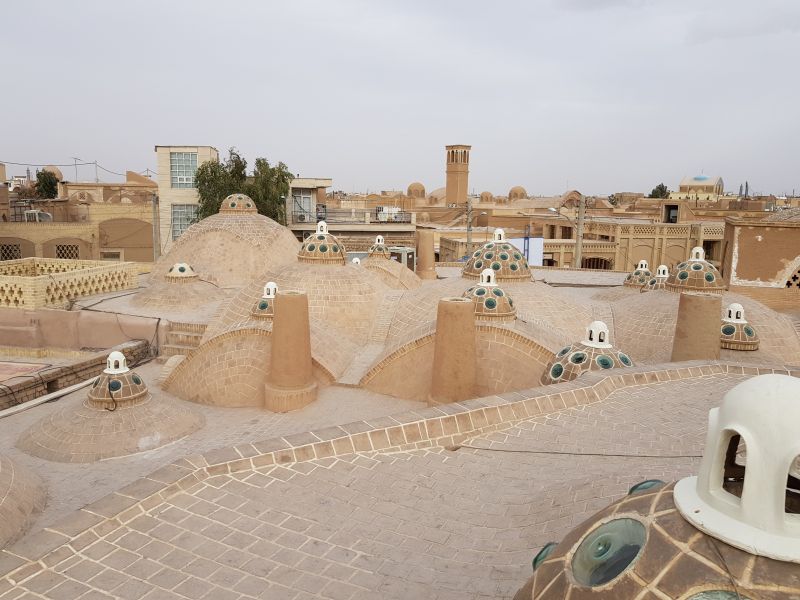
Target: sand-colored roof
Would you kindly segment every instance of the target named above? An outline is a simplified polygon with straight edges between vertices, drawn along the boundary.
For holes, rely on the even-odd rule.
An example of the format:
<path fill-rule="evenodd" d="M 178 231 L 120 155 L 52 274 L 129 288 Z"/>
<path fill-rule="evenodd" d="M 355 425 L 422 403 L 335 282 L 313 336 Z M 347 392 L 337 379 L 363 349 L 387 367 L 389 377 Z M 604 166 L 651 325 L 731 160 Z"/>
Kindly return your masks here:
<path fill-rule="evenodd" d="M 0 548 L 2 548 L 22 535 L 28 527 L 33 517 L 44 507 L 46 499 L 45 491 L 41 481 L 35 474 L 3 455 L 0 455 Z"/>
<path fill-rule="evenodd" d="M 761 219 L 764 222 L 800 222 L 800 208 L 792 208 L 784 210 L 776 211 Z"/>
<path fill-rule="evenodd" d="M 361 261 L 361 267 L 373 273 L 388 287 L 394 289 L 417 289 L 422 284 L 422 280 L 410 269 L 396 260 L 388 259 L 384 257 L 369 257 Z"/>
<path fill-rule="evenodd" d="M 503 239 L 496 241 L 489 241 L 473 253 L 463 267 L 462 276 L 469 279 L 479 279 L 484 269 L 490 268 L 494 270 L 498 282 L 521 280 L 530 280 L 530 272 L 527 261 L 520 251 L 511 243 Z"/>

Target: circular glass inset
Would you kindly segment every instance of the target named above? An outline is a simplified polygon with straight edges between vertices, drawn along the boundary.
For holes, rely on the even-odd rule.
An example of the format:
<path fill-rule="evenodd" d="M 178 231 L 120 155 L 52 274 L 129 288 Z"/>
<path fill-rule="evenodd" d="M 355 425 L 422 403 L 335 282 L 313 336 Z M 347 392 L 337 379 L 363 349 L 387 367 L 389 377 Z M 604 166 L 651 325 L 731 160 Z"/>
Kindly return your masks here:
<path fill-rule="evenodd" d="M 180 270 L 178 271 L 182 273 L 186 271 L 186 267 L 185 266 L 181 266 L 177 269 Z"/>
<path fill-rule="evenodd" d="M 496 271 L 501 269 L 501 264 L 498 262 L 494 262 L 491 264 L 491 268 Z"/>
<path fill-rule="evenodd" d="M 492 309 L 496 308 L 497 304 L 496 300 L 493 298 L 486 298 L 484 301 L 484 306 L 485 304 L 486 308 Z"/>
<path fill-rule="evenodd" d="M 586 353 L 582 352 L 574 352 L 569 358 L 570 362 L 574 364 L 581 364 L 585 362 L 587 358 Z"/>
<path fill-rule="evenodd" d="M 709 272 L 707 272 L 704 277 L 705 277 L 705 280 L 710 283 L 714 281 L 715 280 L 715 276 L 713 273 Z"/>
<path fill-rule="evenodd" d="M 697 264 L 697 263 L 692 265 L 692 269 L 696 271 L 702 270 L 703 266 L 701 264 Z"/>
<path fill-rule="evenodd" d="M 556 363 L 551 367 L 550 371 L 550 375 L 552 379 L 559 379 L 563 375 L 564 369 L 560 363 Z"/>
<path fill-rule="evenodd" d="M 474 265 L 475 267 L 475 268 L 479 269 L 483 266 L 483 262 L 479 260 L 480 261 L 476 261 Z"/>
<path fill-rule="evenodd" d="M 595 358 L 596 365 L 603 369 L 609 369 L 613 367 L 613 360 L 609 357 L 605 355 L 600 355 Z"/>
<path fill-rule="evenodd" d="M 479 249 L 478 251 L 474 252 L 473 256 L 476 257 L 480 256 L 481 252 Z"/>
<path fill-rule="evenodd" d="M 641 274 L 641 271 L 640 270 L 637 270 L 632 274 L 637 277 Z"/>
<path fill-rule="evenodd" d="M 508 244 L 503 244 L 502 247 L 502 249 L 506 250 L 510 250 L 511 248 L 512 247 Z"/>
<path fill-rule="evenodd" d="M 649 281 L 649 285 L 653 286 L 656 285 L 657 282 L 655 278 Z"/>
<path fill-rule="evenodd" d="M 332 251 L 335 253 L 337 253 L 339 251 L 339 247 L 337 245 L 333 245 L 332 247 Z"/>
<path fill-rule="evenodd" d="M 120 390 L 122 386 L 122 383 L 118 380 L 113 379 L 115 380 L 110 380 L 108 384 L 108 388 L 111 392 L 115 392 Z"/>
<path fill-rule="evenodd" d="M 571 565 L 573 575 L 580 584 L 593 587 L 603 585 L 615 579 L 630 567 L 638 557 L 646 541 L 646 530 L 642 522 L 628 518 L 620 518 L 603 524 L 586 535 L 574 554 Z"/>
<path fill-rule="evenodd" d="M 478 296 L 482 296 L 486 294 L 486 289 L 481 287 L 475 290 L 475 295 Z"/>
<path fill-rule="evenodd" d="M 512 307 L 514 306 L 513 301 L 514 300 L 510 297 L 508 297 L 509 306 Z"/>
<path fill-rule="evenodd" d="M 501 253 L 499 256 L 501 260 L 507 260 L 509 259 L 509 255 L 506 253 Z"/>
<path fill-rule="evenodd" d="M 513 254 L 514 258 L 514 259 L 519 260 L 521 259 L 521 254 L 520 254 L 516 252 Z"/>
<path fill-rule="evenodd" d="M 134 374 L 132 377 L 133 384 L 140 385 L 142 384 L 142 380 L 141 379 L 138 375 Z"/>
<path fill-rule="evenodd" d="M 314 251 L 316 247 L 315 244 L 311 243 L 313 244 L 308 244 L 307 249 L 309 252 L 313 252 Z"/>
<path fill-rule="evenodd" d="M 708 590 L 691 596 L 686 600 L 750 600 L 750 598 L 733 591 L 715 590 Z"/>
<path fill-rule="evenodd" d="M 514 271 L 518 270 L 519 267 L 518 266 L 516 263 L 512 263 L 510 264 L 510 268 L 513 272 Z"/>
<path fill-rule="evenodd" d="M 174 270 L 174 266 L 172 266 L 171 268 L 170 266 L 169 272 L 172 272 Z"/>
<path fill-rule="evenodd" d="M 689 273 L 686 271 L 680 271 L 678 275 L 678 279 L 682 280 L 686 280 L 689 276 Z"/>
<path fill-rule="evenodd" d="M 484 246 L 485 249 L 490 249 L 494 248 L 494 244 L 493 243 L 489 243 Z"/>
<path fill-rule="evenodd" d="M 246 205 L 247 208 L 251 208 L 252 206 L 253 205 L 249 202 L 247 202 Z"/>
<path fill-rule="evenodd" d="M 569 353 L 571 349 L 571 346 L 567 346 L 561 350 L 557 353 L 557 357 L 562 357 Z"/>
<path fill-rule="evenodd" d="M 259 310 L 266 310 L 269 306 L 268 301 L 264 300 L 263 300 L 259 302 L 258 306 Z"/>
<path fill-rule="evenodd" d="M 323 235 L 318 235 L 316 240 L 323 241 L 325 240 L 325 236 Z"/>
<path fill-rule="evenodd" d="M 96 388 L 100 382 L 100 378 L 96 379 L 92 386 L 94 388 Z"/>
<path fill-rule="evenodd" d="M 618 357 L 623 364 L 627 366 L 631 366 L 632 362 L 630 358 L 625 354 L 619 351 L 618 356 Z"/>
<path fill-rule="evenodd" d="M 504 296 L 504 293 L 502 289 L 498 288 L 494 288 L 492 291 L 492 293 L 496 296 L 500 297 Z"/>
<path fill-rule="evenodd" d="M 485 253 L 483 258 L 487 260 L 491 260 L 494 256 L 494 253 L 490 252 L 486 252 L 488 253 Z"/>
<path fill-rule="evenodd" d="M 736 331 L 735 326 L 728 324 L 723 326 L 722 325 L 721 331 L 723 335 L 729 336 L 733 335 Z"/>
<path fill-rule="evenodd" d="M 747 337 L 754 337 L 755 333 L 753 328 L 748 325 L 744 326 L 744 331 Z"/>
<path fill-rule="evenodd" d="M 557 546 L 557 542 L 550 542 L 543 546 L 540 550 L 536 555 L 532 561 L 532 567 L 534 571 L 548 557 Z"/>
<path fill-rule="evenodd" d="M 658 486 L 664 485 L 663 481 L 655 479 L 651 479 L 649 480 L 645 480 L 641 482 L 636 484 L 629 489 L 628 495 L 634 495 L 640 492 L 648 490 Z"/>
<path fill-rule="evenodd" d="M 685 262 L 678 264 L 678 269 L 682 269 L 685 268 L 686 264 L 686 262 Z"/>
<path fill-rule="evenodd" d="M 230 205 L 231 208 L 235 208 L 236 207 L 236 203 L 235 202 L 231 202 Z"/>
<path fill-rule="evenodd" d="M 328 246 L 325 244 L 321 244 L 319 247 L 320 252 L 324 252 L 323 253 L 328 251 Z"/>

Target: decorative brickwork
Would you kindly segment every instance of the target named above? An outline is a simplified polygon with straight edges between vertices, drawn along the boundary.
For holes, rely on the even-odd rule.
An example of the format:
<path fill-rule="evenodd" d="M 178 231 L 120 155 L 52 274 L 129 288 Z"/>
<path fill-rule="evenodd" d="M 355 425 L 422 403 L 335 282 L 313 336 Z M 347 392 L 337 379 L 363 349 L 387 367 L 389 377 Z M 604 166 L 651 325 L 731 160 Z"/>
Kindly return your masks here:
<path fill-rule="evenodd" d="M 35 475 L 4 456 L 0 456 L 0 549 L 12 542 L 23 533 L 28 526 L 32 517 L 44 507 L 46 496 L 41 482 Z"/>

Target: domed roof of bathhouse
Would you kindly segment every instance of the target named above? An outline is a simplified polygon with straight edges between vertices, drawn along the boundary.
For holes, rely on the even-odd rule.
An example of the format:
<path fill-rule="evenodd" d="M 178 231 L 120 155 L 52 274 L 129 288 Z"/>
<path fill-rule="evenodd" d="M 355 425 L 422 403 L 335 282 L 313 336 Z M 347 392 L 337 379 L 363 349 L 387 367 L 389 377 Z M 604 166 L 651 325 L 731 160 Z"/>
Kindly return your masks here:
<path fill-rule="evenodd" d="M 647 260 L 641 259 L 634 270 L 626 276 L 623 285 L 627 287 L 640 287 L 646 284 L 651 279 L 652 275 Z"/>
<path fill-rule="evenodd" d="M 696 247 L 692 249 L 690 258 L 686 261 L 679 264 L 669 276 L 666 282 L 666 289 L 674 292 L 691 291 L 702 291 L 720 294 L 725 290 L 723 279 L 716 267 L 705 259 L 705 253 L 702 247 Z"/>
<path fill-rule="evenodd" d="M 255 214 L 258 212 L 254 201 L 249 196 L 239 193 L 228 195 L 223 201 L 220 206 L 219 213 L 251 213 Z"/>
<path fill-rule="evenodd" d="M 346 252 L 344 247 L 334 235 L 328 232 L 327 223 L 321 220 L 317 225 L 315 233 L 309 236 L 304 242 L 297 254 L 298 260 L 304 263 L 343 265 L 346 263 Z"/>
<path fill-rule="evenodd" d="M 375 240 L 375 242 L 368 250 L 368 258 L 380 258 L 391 259 L 391 253 L 388 246 L 385 243 L 384 236 L 378 235 Z"/>
<path fill-rule="evenodd" d="M 669 271 L 667 265 L 659 265 L 654 275 L 641 287 L 640 292 L 645 292 L 665 289 L 667 279 L 669 275 Z"/>
<path fill-rule="evenodd" d="M 469 288 L 463 293 L 463 297 L 471 299 L 474 303 L 476 319 L 512 321 L 516 318 L 516 310 L 512 297 L 496 283 L 495 272 L 491 269 L 485 269 L 481 275 L 480 283 Z"/>
<path fill-rule="evenodd" d="M 493 240 L 485 244 L 473 253 L 465 264 L 462 270 L 462 277 L 470 279 L 480 279 L 481 273 L 488 268 L 494 270 L 497 282 L 521 280 L 530 280 L 531 274 L 527 261 L 520 250 L 506 240 L 504 229 L 499 228 L 494 231 Z"/>

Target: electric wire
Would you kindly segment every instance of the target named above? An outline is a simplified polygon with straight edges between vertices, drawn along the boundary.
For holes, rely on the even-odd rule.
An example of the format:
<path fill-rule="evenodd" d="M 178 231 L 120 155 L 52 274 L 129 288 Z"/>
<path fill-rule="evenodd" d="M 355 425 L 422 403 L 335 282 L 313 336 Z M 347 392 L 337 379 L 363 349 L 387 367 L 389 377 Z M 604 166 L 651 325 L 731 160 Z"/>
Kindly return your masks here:
<path fill-rule="evenodd" d="M 464 444 L 451 445 L 446 448 L 451 451 L 455 451 L 461 448 L 498 452 L 536 454 L 543 455 L 585 456 L 602 457 L 627 458 L 654 458 L 673 459 L 702 458 L 702 455 L 695 454 L 677 455 L 641 454 L 607 453 L 575 452 L 561 451 L 530 450 L 524 449 L 494 448 L 475 446 Z"/>

